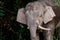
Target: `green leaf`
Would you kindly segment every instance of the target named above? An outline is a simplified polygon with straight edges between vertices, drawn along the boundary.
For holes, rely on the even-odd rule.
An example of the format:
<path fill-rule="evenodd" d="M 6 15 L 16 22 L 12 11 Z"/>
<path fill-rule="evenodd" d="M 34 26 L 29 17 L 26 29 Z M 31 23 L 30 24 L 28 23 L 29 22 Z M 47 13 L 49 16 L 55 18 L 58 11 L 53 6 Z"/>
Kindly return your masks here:
<path fill-rule="evenodd" d="M 0 16 L 4 16 L 4 14 L 2 13 L 0 13 Z"/>

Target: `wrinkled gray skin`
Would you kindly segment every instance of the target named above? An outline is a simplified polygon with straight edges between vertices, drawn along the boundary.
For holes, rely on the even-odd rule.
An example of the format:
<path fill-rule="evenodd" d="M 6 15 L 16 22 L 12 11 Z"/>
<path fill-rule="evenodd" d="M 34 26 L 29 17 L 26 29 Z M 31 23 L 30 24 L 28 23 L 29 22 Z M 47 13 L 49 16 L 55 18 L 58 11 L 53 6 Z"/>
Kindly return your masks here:
<path fill-rule="evenodd" d="M 44 15 L 44 12 L 45 12 L 45 6 L 47 5 L 43 2 L 36 1 L 36 2 L 31 2 L 31 3 L 28 3 L 25 9 L 26 10 L 26 13 L 25 13 L 27 18 L 27 25 L 28 25 L 30 32 L 31 35 L 31 40 L 39 40 L 39 35 L 36 33 L 37 27 L 38 25 L 42 25 L 43 21 L 42 19 L 38 19 L 40 15 L 41 18 Z M 47 37 L 48 39 L 45 40 L 53 40 L 52 34 L 51 31 L 53 28 L 52 26 L 54 26 L 54 25 L 52 25 L 52 24 L 54 24 L 53 21 L 52 24 L 51 23 L 49 24 L 49 28 L 51 28 L 51 30 L 50 31 L 47 31 L 49 34 L 48 34 L 49 36 Z M 38 20 L 39 21 L 39 23 L 36 23 L 36 20 Z M 51 26 L 52 25 L 52 26 Z M 51 35 L 50 34 L 51 34 Z"/>

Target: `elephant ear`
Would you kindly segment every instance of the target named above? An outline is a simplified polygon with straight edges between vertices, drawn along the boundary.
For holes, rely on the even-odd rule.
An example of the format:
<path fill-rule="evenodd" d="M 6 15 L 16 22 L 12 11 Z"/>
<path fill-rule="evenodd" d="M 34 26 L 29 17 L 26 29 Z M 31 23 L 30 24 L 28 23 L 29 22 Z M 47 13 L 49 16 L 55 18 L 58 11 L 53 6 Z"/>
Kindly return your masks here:
<path fill-rule="evenodd" d="M 26 24 L 26 20 L 25 13 L 23 12 L 25 12 L 24 8 L 22 8 L 18 10 L 17 19 L 16 21 L 21 23 Z"/>
<path fill-rule="evenodd" d="M 45 24 L 52 20 L 54 20 L 52 19 L 56 16 L 51 6 L 46 6 L 46 10 L 44 15 L 43 20 Z"/>

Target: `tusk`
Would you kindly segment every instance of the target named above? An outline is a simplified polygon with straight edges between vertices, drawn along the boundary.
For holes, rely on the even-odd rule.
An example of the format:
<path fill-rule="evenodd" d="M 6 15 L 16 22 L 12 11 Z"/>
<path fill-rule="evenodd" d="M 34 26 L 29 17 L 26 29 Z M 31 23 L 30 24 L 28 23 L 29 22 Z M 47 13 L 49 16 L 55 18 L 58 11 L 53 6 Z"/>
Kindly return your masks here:
<path fill-rule="evenodd" d="M 45 28 L 40 25 L 39 26 L 39 21 L 37 19 L 36 22 L 38 24 L 38 28 L 45 30 L 52 30 L 49 28 Z"/>
<path fill-rule="evenodd" d="M 49 28 L 45 28 L 39 25 L 38 28 L 45 30 L 52 30 Z"/>

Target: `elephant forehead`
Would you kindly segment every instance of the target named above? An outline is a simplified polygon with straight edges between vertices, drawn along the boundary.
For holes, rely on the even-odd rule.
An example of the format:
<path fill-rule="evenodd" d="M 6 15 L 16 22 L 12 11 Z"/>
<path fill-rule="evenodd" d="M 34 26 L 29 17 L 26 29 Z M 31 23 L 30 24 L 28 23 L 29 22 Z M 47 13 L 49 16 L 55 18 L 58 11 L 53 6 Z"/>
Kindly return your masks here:
<path fill-rule="evenodd" d="M 37 17 L 41 16 L 44 12 L 44 10 L 43 6 L 40 6 L 36 4 L 35 6 L 35 4 L 31 6 L 33 6 L 33 9 L 27 8 L 30 6 L 26 7 L 27 12 L 26 10 L 26 15 L 30 16 L 29 15 L 32 17 Z M 28 9 L 28 10 L 27 11 L 27 9 Z"/>
<path fill-rule="evenodd" d="M 43 15 L 44 11 L 44 9 L 43 5 L 39 2 L 32 2 L 34 3 L 29 3 L 29 6 L 27 3 L 26 9 L 26 13 L 25 13 L 27 17 L 27 21 L 28 25 L 33 25 L 34 24 L 35 25 L 36 24 L 36 20 L 37 20 L 40 22 L 43 20 L 40 20 L 41 18 L 38 20 L 38 17 L 41 17 L 39 16 Z"/>
<path fill-rule="evenodd" d="M 38 10 L 37 12 L 31 11 L 27 11 L 26 14 L 27 19 L 33 19 L 31 20 L 41 19 L 42 15 L 43 14 L 40 14 Z"/>

